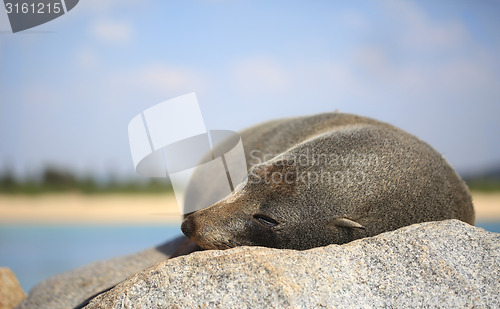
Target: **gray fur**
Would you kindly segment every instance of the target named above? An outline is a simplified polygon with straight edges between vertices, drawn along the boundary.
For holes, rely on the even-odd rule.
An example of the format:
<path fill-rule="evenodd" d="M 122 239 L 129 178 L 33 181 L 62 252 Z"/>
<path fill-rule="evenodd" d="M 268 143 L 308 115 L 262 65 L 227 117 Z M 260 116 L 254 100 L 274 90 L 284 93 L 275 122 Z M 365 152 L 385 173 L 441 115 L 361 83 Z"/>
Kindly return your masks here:
<path fill-rule="evenodd" d="M 332 244 L 342 244 L 357 239 L 375 235 L 419 222 L 455 219 L 474 224 L 474 211 L 468 188 L 444 158 L 426 143 L 398 128 L 369 118 L 339 113 L 330 113 L 311 116 L 270 121 L 244 130 L 241 134 L 249 169 L 248 180 L 235 194 L 187 217 L 182 226 L 182 231 L 204 249 L 222 249 L 242 245 L 253 245 L 280 248 L 305 249 Z"/>

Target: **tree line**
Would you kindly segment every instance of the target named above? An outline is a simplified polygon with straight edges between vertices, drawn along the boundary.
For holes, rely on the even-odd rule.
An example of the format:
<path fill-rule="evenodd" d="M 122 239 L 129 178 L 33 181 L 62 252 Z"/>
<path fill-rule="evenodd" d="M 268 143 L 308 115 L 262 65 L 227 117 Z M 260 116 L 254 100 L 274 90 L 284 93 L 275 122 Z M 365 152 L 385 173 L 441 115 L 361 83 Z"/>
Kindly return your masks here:
<path fill-rule="evenodd" d="M 16 178 L 12 172 L 7 170 L 0 173 L 0 193 L 5 194 L 31 194 L 56 193 L 77 192 L 87 194 L 121 193 L 125 194 L 130 193 L 152 193 L 156 194 L 167 193 L 171 193 L 173 189 L 169 181 L 164 179 L 147 179 L 143 180 L 137 179 L 116 179 L 112 177 L 104 181 L 91 176 L 78 176 L 74 173 L 68 170 L 52 167 L 45 167 L 41 173 L 20 179 Z"/>

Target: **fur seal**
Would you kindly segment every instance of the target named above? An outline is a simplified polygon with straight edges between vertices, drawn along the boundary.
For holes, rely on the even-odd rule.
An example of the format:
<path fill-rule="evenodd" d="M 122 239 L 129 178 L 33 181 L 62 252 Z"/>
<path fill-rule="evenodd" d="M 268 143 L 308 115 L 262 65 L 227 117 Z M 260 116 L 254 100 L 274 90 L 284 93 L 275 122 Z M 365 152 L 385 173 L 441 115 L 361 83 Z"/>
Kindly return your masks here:
<path fill-rule="evenodd" d="M 243 130 L 241 136 L 247 161 L 248 173 L 246 184 L 236 188 L 233 194 L 207 208 L 194 212 L 186 217 L 181 227 L 184 234 L 204 249 L 224 249 L 245 245 L 302 250 L 332 244 L 342 244 L 358 239 L 375 235 L 419 222 L 455 219 L 474 224 L 475 216 L 470 194 L 466 185 L 444 158 L 430 146 L 416 137 L 389 124 L 356 115 L 337 113 L 327 113 L 310 116 L 274 120 Z"/>

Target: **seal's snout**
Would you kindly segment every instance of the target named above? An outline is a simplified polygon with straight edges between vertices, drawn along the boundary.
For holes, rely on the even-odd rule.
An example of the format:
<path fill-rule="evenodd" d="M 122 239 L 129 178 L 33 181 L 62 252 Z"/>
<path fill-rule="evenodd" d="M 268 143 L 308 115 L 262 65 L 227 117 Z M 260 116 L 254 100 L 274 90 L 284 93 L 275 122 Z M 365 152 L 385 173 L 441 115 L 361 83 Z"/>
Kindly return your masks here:
<path fill-rule="evenodd" d="M 193 234 L 195 230 L 195 225 L 192 216 L 188 216 L 183 222 L 181 226 L 181 230 L 187 237 L 191 237 Z"/>

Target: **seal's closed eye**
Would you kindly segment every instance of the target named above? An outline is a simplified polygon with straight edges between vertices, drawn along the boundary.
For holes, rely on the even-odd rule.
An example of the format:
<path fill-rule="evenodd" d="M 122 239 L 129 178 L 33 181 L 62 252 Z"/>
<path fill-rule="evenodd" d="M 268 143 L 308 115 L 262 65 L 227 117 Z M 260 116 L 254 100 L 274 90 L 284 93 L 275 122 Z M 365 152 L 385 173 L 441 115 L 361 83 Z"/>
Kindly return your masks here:
<path fill-rule="evenodd" d="M 261 214 L 254 214 L 253 217 L 255 219 L 262 225 L 266 227 L 272 228 L 279 224 L 280 223 L 273 219 L 268 216 Z"/>

